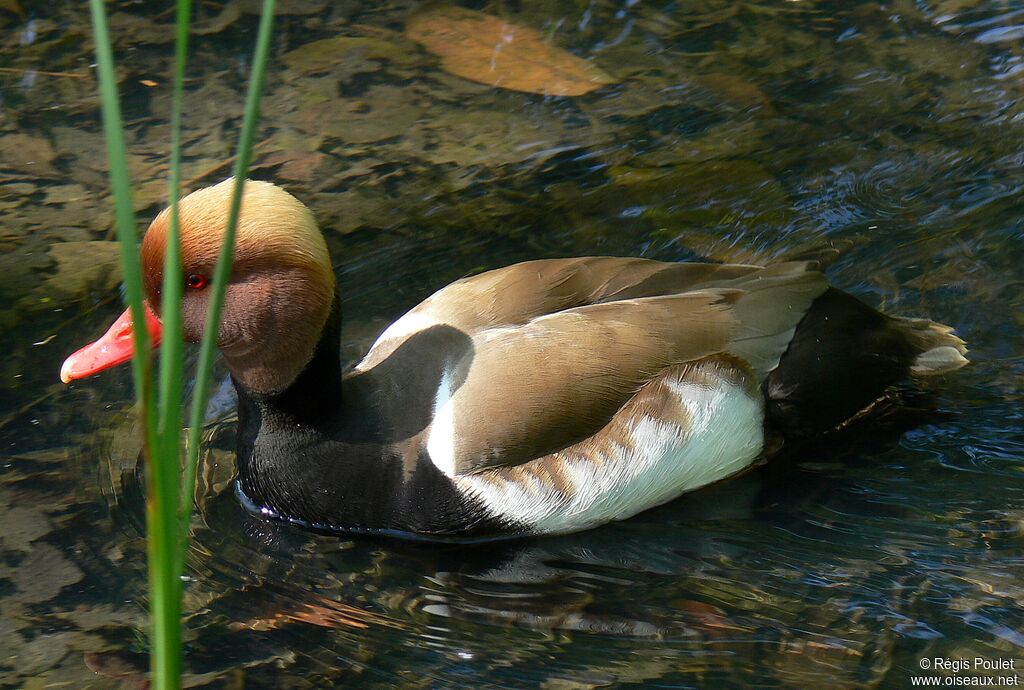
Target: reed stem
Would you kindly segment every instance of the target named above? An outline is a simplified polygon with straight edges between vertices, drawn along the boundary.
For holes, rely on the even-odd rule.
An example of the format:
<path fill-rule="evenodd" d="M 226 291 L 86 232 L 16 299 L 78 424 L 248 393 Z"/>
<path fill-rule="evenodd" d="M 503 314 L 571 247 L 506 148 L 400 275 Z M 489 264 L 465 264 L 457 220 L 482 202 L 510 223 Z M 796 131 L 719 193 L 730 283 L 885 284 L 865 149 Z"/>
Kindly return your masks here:
<path fill-rule="evenodd" d="M 169 198 L 171 212 L 165 256 L 160 312 L 163 335 L 158 389 L 154 387 L 150 338 L 145 327 L 134 327 L 134 356 L 132 362 L 135 392 L 143 420 L 147 494 L 146 510 L 148 570 L 151 618 L 151 670 L 153 687 L 159 690 L 175 690 L 181 687 L 182 657 L 181 615 L 182 583 L 192 510 L 197 462 L 224 294 L 230 274 L 235 232 L 259 117 L 259 103 L 265 76 L 273 23 L 275 0 L 264 0 L 234 174 L 235 184 L 227 230 L 210 290 L 208 311 L 192 403 L 185 467 L 179 483 L 183 411 L 183 317 L 181 308 L 184 286 L 178 205 L 180 200 L 184 78 L 188 47 L 191 0 L 176 0 L 176 55 L 173 88 Z M 144 324 L 144 299 L 137 233 L 113 56 L 103 0 L 89 0 L 95 40 L 103 122 L 107 144 L 117 232 L 127 301 L 134 325 Z"/>

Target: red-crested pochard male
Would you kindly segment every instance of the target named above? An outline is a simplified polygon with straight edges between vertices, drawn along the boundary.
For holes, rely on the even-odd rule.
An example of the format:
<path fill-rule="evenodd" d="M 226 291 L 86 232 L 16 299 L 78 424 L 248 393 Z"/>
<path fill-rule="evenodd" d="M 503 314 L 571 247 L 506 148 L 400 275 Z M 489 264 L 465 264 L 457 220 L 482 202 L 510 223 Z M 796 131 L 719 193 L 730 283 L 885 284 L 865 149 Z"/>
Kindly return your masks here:
<path fill-rule="evenodd" d="M 311 213 L 298 199 L 271 183 L 249 181 L 246 187 L 218 343 L 239 395 L 238 488 L 251 509 L 316 528 L 446 538 L 573 532 L 628 517 L 748 468 L 763 452 L 766 429 L 793 437 L 832 431 L 880 398 L 886 389 L 904 377 L 949 372 L 965 364 L 966 345 L 949 328 L 927 320 L 887 317 L 828 284 L 813 262 L 789 262 L 766 266 L 666 262 L 634 258 L 593 257 L 529 261 L 459 280 L 432 295 L 388 327 L 356 366 L 344 373 L 339 360 L 340 305 L 328 249 Z M 232 187 L 231 180 L 190 194 L 181 201 L 185 340 L 198 341 L 205 321 L 207 291 L 224 230 Z M 105 336 L 67 359 L 60 375 L 66 383 L 126 360 L 131 350 L 113 342 L 131 320 L 126 315 Z M 148 308 L 159 308 L 168 215 L 166 210 L 151 223 L 141 248 Z M 146 326 L 158 333 L 157 315 Z"/>

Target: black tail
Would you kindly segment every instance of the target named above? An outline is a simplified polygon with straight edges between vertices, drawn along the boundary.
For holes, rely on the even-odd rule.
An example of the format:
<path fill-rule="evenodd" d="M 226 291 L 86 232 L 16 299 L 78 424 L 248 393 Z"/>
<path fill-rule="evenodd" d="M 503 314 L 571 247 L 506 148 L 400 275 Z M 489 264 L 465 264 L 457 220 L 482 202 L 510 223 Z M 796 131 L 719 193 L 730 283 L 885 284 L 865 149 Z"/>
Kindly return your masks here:
<path fill-rule="evenodd" d="M 828 288 L 813 304 L 799 324 L 787 350 L 764 384 L 767 403 L 767 423 L 789 437 L 803 437 L 824 433 L 836 429 L 883 397 L 888 388 L 907 376 L 943 373 L 964 366 L 966 349 L 962 340 L 952 334 L 950 328 L 927 320 L 896 318 L 884 315 L 838 289 Z"/>

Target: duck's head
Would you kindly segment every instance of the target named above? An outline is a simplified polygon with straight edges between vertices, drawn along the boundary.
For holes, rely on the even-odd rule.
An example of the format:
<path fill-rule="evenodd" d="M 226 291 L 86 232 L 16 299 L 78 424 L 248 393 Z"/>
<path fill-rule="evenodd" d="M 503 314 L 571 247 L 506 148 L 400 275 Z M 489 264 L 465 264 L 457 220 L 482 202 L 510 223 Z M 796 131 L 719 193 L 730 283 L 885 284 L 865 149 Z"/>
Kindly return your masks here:
<path fill-rule="evenodd" d="M 334 300 L 335 280 L 326 244 L 309 209 L 289 193 L 268 182 L 246 181 L 237 229 L 233 264 L 220 321 L 218 344 L 235 379 L 251 393 L 275 393 L 287 387 L 311 358 Z M 212 279 L 226 226 L 234 183 L 231 179 L 185 196 L 179 203 L 182 263 L 184 337 L 187 342 L 198 342 L 203 333 L 210 297 Z M 64 362 L 60 377 L 66 384 L 129 360 L 132 355 L 132 321 L 127 310 L 101 338 L 73 354 Z M 171 210 L 164 209 L 149 226 L 142 245 L 141 256 L 148 326 L 154 345 L 160 341 L 159 313 L 164 272 L 164 257 Z"/>

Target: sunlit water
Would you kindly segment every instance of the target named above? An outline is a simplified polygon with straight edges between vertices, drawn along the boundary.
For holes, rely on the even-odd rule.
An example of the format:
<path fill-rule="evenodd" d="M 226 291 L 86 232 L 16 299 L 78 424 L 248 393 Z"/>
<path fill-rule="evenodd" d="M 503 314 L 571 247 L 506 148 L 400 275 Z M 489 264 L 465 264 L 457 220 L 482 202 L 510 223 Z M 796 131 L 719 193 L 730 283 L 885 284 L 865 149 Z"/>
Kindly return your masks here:
<path fill-rule="evenodd" d="M 1012 3 L 945 0 L 933 3 L 517 3 L 479 8 L 534 27 L 613 74 L 621 83 L 579 98 L 547 98 L 477 86 L 438 71 L 437 61 L 400 36 L 410 5 L 282 3 L 256 176 L 282 183 L 314 207 L 328 235 L 344 296 L 346 361 L 355 360 L 384 325 L 438 287 L 467 274 L 529 258 L 600 254 L 754 262 L 792 256 L 830 256 L 830 280 L 886 311 L 951 323 L 970 345 L 971 366 L 925 386 L 927 414 L 868 425 L 627 521 L 576 535 L 472 548 L 318 536 L 248 515 L 232 494 L 230 399 L 217 410 L 202 474 L 187 573 L 187 671 L 196 686 L 268 688 L 351 687 L 909 687 L 924 658 L 1007 659 L 1024 666 L 1024 437 L 1021 408 L 1024 311 L 1024 7 Z M 39 72 L 90 74 L 86 8 L 30 2 L 22 15 L 0 3 L 4 73 L 0 73 L 0 327 L 0 343 L 0 686 L 139 687 L 146 598 L 142 486 L 127 369 L 64 388 L 55 381 L 63 356 L 102 330 L 117 312 L 116 291 L 104 276 L 59 263 L 53 243 L 105 239 L 110 220 L 94 82 Z M 164 5 L 113 4 L 136 179 L 143 187 L 136 204 L 147 221 L 162 205 L 170 39 Z M 220 180 L 236 134 L 254 16 L 223 19 L 204 6 L 204 34 L 197 36 L 185 141 L 194 184 Z M 397 48 L 344 55 L 323 71 L 292 69 L 281 56 L 313 40 L 339 35 L 372 37 Z M 338 121 L 319 121 L 307 113 L 326 102 Z"/>

